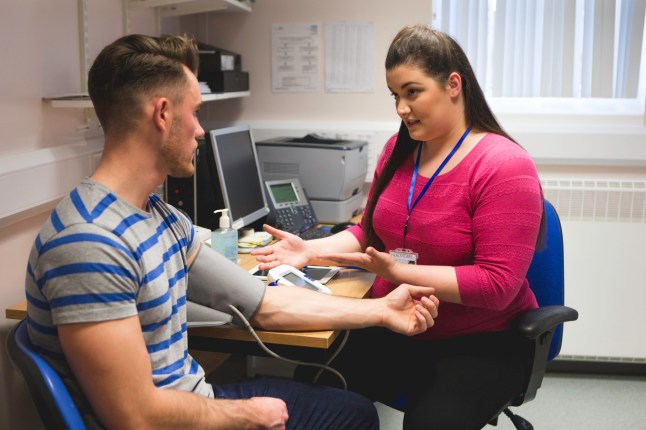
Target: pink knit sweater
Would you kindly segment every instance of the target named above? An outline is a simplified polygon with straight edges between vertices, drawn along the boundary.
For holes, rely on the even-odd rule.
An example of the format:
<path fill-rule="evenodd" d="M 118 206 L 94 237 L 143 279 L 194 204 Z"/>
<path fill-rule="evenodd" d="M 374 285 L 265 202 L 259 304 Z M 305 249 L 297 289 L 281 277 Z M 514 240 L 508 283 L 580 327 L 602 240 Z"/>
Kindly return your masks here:
<path fill-rule="evenodd" d="M 438 176 L 414 209 L 409 222 L 406 246 L 419 254 L 418 264 L 454 266 L 463 305 L 441 302 L 435 326 L 418 337 L 437 339 L 489 331 L 497 331 L 509 328 L 511 320 L 522 311 L 538 306 L 525 277 L 534 251 L 542 210 L 542 193 L 535 165 L 529 155 L 517 144 L 501 136 L 489 133 L 485 136 L 459 164 L 450 171 Z M 414 165 L 415 150 L 410 158 L 400 167 L 380 197 L 373 219 L 374 228 L 388 250 L 403 247 L 403 228 L 407 212 L 406 204 Z M 383 297 L 396 286 L 378 277 L 372 288 L 372 297 Z M 396 135 L 387 142 L 374 173 L 377 179 L 394 147 Z M 413 201 L 418 196 L 428 179 L 419 175 L 416 182 Z M 360 242 L 363 237 L 361 223 L 349 229 Z"/>

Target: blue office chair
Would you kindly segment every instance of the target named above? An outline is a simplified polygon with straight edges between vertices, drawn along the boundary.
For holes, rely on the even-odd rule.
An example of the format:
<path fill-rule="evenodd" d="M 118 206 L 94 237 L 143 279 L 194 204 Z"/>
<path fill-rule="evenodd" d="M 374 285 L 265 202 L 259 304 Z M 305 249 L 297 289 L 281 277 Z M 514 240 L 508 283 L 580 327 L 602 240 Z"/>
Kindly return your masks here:
<path fill-rule="evenodd" d="M 27 330 L 27 320 L 21 320 L 11 331 L 7 339 L 7 348 L 10 358 L 20 370 L 26 382 L 42 421 L 47 429 L 85 430 L 86 427 L 76 406 L 73 401 L 67 388 L 56 371 L 36 351 L 29 338 Z"/>
<path fill-rule="evenodd" d="M 517 430 L 532 430 L 533 426 L 525 419 L 512 413 L 508 407 L 518 406 L 535 398 L 538 388 L 541 386 L 548 362 L 555 358 L 560 350 L 562 338 L 562 323 L 578 319 L 578 312 L 564 305 L 564 259 L 562 230 L 558 215 L 552 204 L 544 200 L 545 238 L 541 247 L 535 251 L 527 276 L 530 286 L 536 297 L 539 308 L 522 313 L 514 323 L 514 328 L 527 340 L 528 358 L 527 365 L 531 372 L 523 390 L 512 399 L 490 420 L 489 424 L 497 425 L 499 415 L 503 413 L 509 417 Z M 385 404 L 399 410 L 404 410 L 408 399 L 407 393 L 402 393 Z"/>
<path fill-rule="evenodd" d="M 534 399 L 544 377 L 547 364 L 557 356 L 561 347 L 563 322 L 578 320 L 578 312 L 571 308 L 564 306 L 564 259 L 562 230 L 558 215 L 551 202 L 544 200 L 545 238 L 542 248 L 536 250 L 527 274 L 530 286 L 536 297 L 539 308 L 522 313 L 515 322 L 515 328 L 527 341 L 530 352 L 528 365 L 531 370 L 525 389 L 514 398 L 489 422 L 496 426 L 499 413 L 504 413 L 510 418 L 517 429 L 530 430 L 534 427 L 523 418 L 509 411 L 509 406 L 519 406 Z"/>

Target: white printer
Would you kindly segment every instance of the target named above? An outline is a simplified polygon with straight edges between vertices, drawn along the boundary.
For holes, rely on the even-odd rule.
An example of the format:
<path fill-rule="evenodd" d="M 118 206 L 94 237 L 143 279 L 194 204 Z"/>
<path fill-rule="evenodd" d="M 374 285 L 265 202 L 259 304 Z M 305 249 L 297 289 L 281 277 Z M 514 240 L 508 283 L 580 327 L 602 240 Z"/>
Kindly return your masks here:
<path fill-rule="evenodd" d="M 323 223 L 338 223 L 348 220 L 360 211 L 363 198 L 363 189 L 368 161 L 368 149 L 366 141 L 353 141 L 321 138 L 315 135 L 307 135 L 301 138 L 281 137 L 255 142 L 262 176 L 265 181 L 296 178 L 300 181 L 319 221 Z"/>

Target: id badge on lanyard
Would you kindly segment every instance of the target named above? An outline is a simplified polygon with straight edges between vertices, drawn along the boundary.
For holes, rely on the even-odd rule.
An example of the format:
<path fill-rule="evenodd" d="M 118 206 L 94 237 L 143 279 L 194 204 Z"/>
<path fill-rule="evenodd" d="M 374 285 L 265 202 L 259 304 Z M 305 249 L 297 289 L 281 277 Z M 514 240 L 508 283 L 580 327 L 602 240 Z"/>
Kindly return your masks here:
<path fill-rule="evenodd" d="M 389 251 L 389 254 L 398 262 L 404 264 L 417 264 L 419 254 L 406 247 L 406 237 L 411 214 L 414 208 L 423 196 L 444 167 L 459 148 L 469 133 L 472 128 L 468 127 L 457 143 L 427 182 L 413 203 L 413 194 L 418 173 L 422 149 L 421 142 L 418 151 L 416 161 L 411 181 L 407 203 L 407 208 L 408 212 L 403 231 L 403 237 L 404 247 Z"/>
<path fill-rule="evenodd" d="M 413 264 L 413 265 L 417 264 L 418 257 L 418 253 L 416 253 L 409 249 L 405 248 L 397 248 L 397 249 L 389 251 L 389 254 L 398 262 L 404 264 Z"/>

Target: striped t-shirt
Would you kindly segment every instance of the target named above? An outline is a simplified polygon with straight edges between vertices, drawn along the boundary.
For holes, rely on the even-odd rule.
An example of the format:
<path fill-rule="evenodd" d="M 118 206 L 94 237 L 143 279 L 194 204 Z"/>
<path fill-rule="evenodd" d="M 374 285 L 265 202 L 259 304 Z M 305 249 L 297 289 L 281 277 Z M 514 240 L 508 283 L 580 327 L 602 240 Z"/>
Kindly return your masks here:
<path fill-rule="evenodd" d="M 212 386 L 204 382 L 204 371 L 188 353 L 186 326 L 187 255 L 191 255 L 199 244 L 190 220 L 152 194 L 148 201 L 148 211 L 141 210 L 120 199 L 107 188 L 87 178 L 59 203 L 37 237 L 30 253 L 26 281 L 27 307 L 30 339 L 63 376 L 78 400 L 87 407 L 63 355 L 56 328 L 60 324 L 113 320 L 138 315 L 152 366 L 154 384 L 160 388 L 173 388 L 213 397 Z"/>

